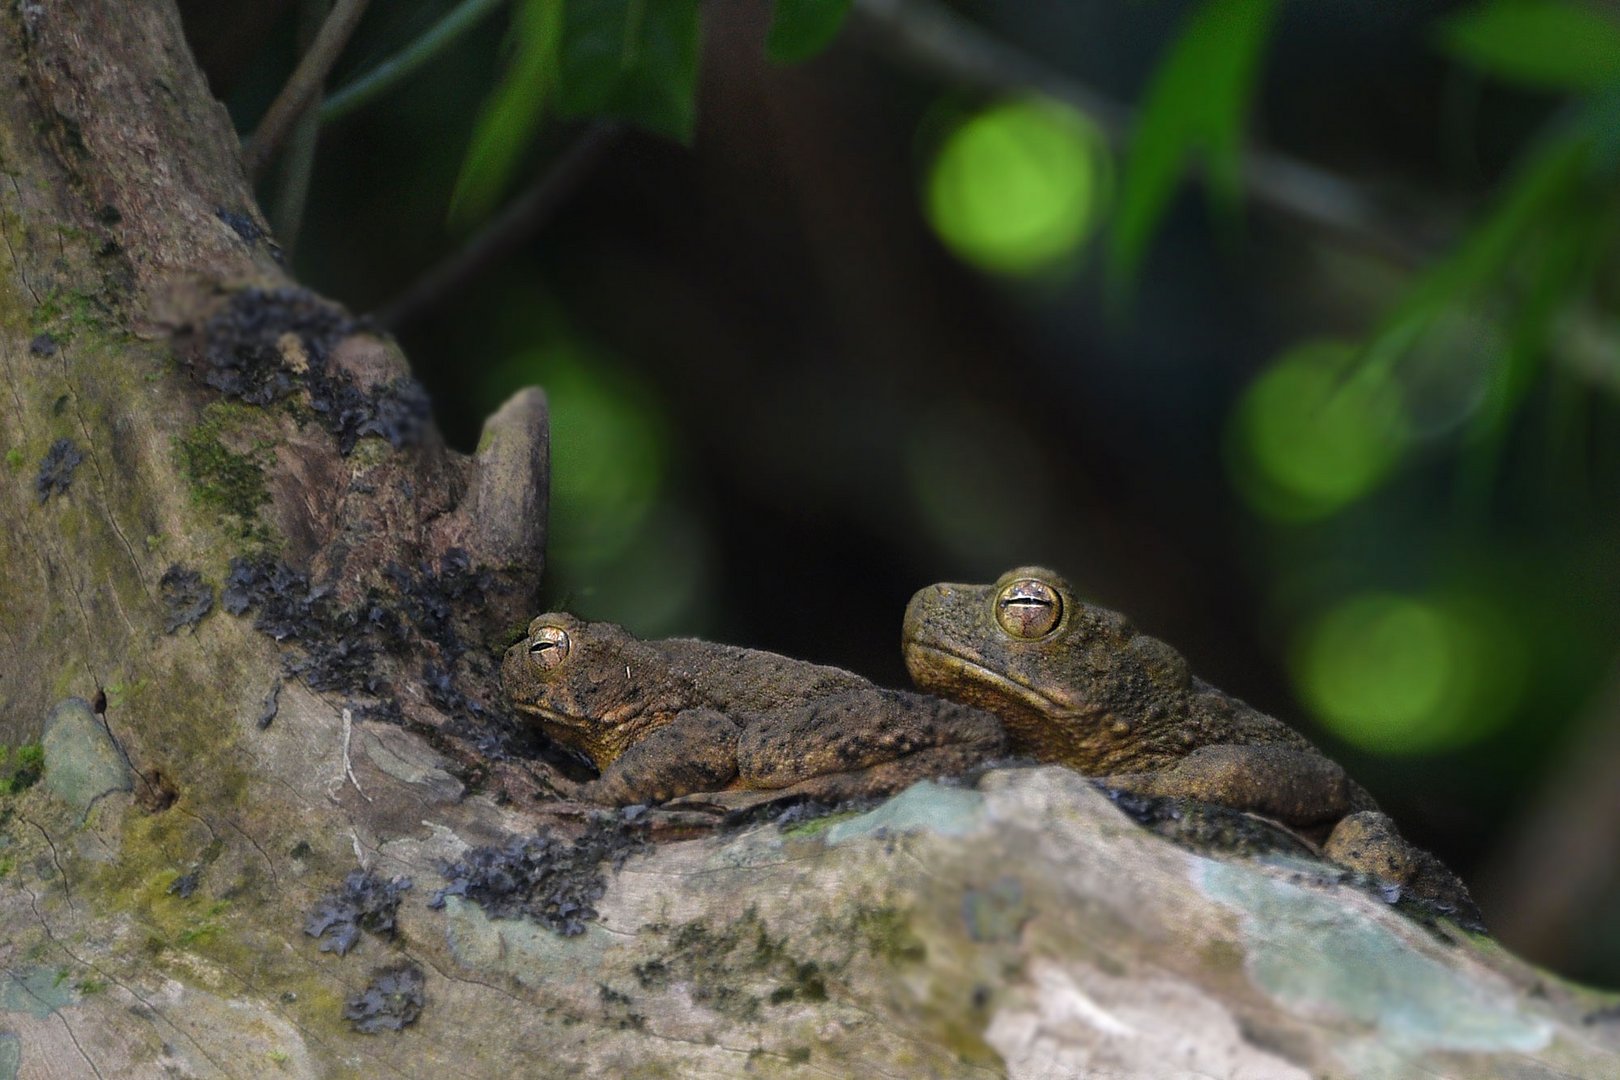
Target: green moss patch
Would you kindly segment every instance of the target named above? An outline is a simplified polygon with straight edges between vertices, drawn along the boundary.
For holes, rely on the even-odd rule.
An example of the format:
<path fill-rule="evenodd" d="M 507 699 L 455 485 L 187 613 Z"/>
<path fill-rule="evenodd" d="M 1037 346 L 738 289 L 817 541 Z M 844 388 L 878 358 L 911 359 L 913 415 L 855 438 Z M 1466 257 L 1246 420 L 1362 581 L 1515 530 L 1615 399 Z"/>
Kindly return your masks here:
<path fill-rule="evenodd" d="M 109 308 L 101 297 L 89 292 L 77 290 L 53 290 L 45 295 L 30 313 L 30 327 L 36 333 L 50 332 L 57 341 L 70 340 L 81 333 L 96 335 L 104 334 L 112 328 Z"/>
<path fill-rule="evenodd" d="M 636 966 L 633 973 L 644 988 L 656 988 L 679 982 L 691 986 L 693 998 L 722 1014 L 743 1020 L 757 1020 L 764 1008 L 794 1001 L 825 1001 L 828 992 L 821 965 L 791 954 L 783 938 L 772 936 L 755 909 L 751 907 L 740 918 L 724 927 L 697 920 L 672 929 L 669 949 Z"/>
<path fill-rule="evenodd" d="M 44 751 L 41 743 L 32 743 L 13 748 L 0 745 L 0 795 L 16 795 L 34 786 L 42 778 L 44 767 Z"/>
<path fill-rule="evenodd" d="M 201 422 L 175 441 L 176 462 L 189 484 L 195 503 L 217 513 L 228 530 L 244 539 L 268 541 L 268 528 L 259 520 L 258 509 L 270 500 L 263 472 L 271 454 L 270 444 L 255 440 L 248 451 L 233 450 L 226 440 L 239 441 L 240 434 L 255 417 L 254 412 L 244 406 L 214 402 L 203 411 Z"/>
<path fill-rule="evenodd" d="M 927 951 L 924 943 L 911 927 L 909 916 L 894 906 L 862 906 L 856 908 L 849 928 L 866 946 L 869 955 L 893 965 L 916 963 L 925 959 Z"/>

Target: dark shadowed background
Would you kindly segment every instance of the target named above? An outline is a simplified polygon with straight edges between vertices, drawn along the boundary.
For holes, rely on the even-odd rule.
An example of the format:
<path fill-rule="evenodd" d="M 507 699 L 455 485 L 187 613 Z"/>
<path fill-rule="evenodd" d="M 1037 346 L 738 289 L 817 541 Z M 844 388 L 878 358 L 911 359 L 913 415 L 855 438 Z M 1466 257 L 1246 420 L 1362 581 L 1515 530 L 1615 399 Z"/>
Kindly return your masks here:
<path fill-rule="evenodd" d="M 767 57 L 771 4 L 730 0 L 701 7 L 695 84 L 670 105 L 656 59 L 679 35 L 623 19 L 690 8 L 575 0 L 567 19 L 618 19 L 629 28 L 600 64 L 646 65 L 652 96 L 583 109 L 538 66 L 523 116 L 525 35 L 559 0 L 485 4 L 475 25 L 386 92 L 320 126 L 307 186 L 281 162 L 264 176 L 260 197 L 301 280 L 396 330 L 452 444 L 471 450 L 484 416 L 520 385 L 544 384 L 554 407 L 549 602 L 650 635 L 702 635 L 837 664 L 900 685 L 899 617 L 912 591 L 935 580 L 987 581 L 1017 563 L 1043 562 L 1185 652 L 1200 676 L 1301 727 L 1364 782 L 1410 835 L 1458 868 L 1507 942 L 1575 977 L 1620 986 L 1620 615 L 1620 15 L 1614 5 L 1080 0 L 1063 4 L 880 2 L 779 4 L 830 18 L 831 46 L 798 63 Z M 190 0 L 187 31 L 242 132 L 250 132 L 297 59 L 299 3 Z M 374 0 L 326 87 L 352 85 L 469 4 Z"/>

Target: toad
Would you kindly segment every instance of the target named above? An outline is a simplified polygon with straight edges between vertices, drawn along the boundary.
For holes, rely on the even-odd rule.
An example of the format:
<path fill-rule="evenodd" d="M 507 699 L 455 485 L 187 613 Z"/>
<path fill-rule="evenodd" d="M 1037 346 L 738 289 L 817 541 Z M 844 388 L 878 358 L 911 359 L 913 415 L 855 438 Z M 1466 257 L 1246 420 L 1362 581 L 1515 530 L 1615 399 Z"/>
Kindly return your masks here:
<path fill-rule="evenodd" d="M 503 687 L 514 708 L 535 720 L 550 737 L 589 756 L 600 777 L 581 786 L 581 799 L 617 805 L 661 803 L 688 794 L 728 791 L 780 791 L 832 803 L 858 797 L 889 794 L 921 778 L 957 773 L 1001 753 L 1005 738 L 997 718 L 979 708 L 914 692 L 881 688 L 852 672 L 755 650 L 689 639 L 641 640 L 618 626 L 553 612 L 534 619 L 525 638 L 507 650 L 502 666 Z"/>
<path fill-rule="evenodd" d="M 1009 749 L 1099 778 L 1100 785 L 1141 795 L 1189 798 L 1267 817 L 1320 845 L 1323 856 L 1342 866 L 1383 879 L 1474 922 L 1478 912 L 1462 883 L 1434 857 L 1404 841 L 1367 792 L 1294 729 L 1191 675 L 1185 659 L 1167 643 L 1138 632 L 1122 614 L 1080 602 L 1065 579 L 1044 568 L 1022 566 L 989 585 L 937 584 L 915 594 L 904 615 L 903 648 L 907 668 L 918 688 L 995 713 L 1006 727 Z"/>

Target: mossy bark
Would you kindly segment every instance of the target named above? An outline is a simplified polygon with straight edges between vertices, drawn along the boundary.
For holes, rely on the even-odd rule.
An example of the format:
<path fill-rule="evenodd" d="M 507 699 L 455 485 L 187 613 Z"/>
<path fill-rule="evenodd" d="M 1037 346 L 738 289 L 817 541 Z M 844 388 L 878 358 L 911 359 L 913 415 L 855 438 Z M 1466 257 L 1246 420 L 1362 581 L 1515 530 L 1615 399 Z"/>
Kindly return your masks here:
<path fill-rule="evenodd" d="M 0 744 L 43 746 L 43 768 L 0 774 L 0 1078 L 51 1076 L 1058 1075 L 1085 1069 L 1159 1076 L 1166 1061 L 1218 1075 L 1589 1073 L 1615 1063 L 1616 1003 L 1558 985 L 1474 937 L 1411 922 L 1322 868 L 1203 858 L 1138 829 L 1075 775 L 1054 769 L 992 773 L 977 791 L 922 785 L 867 814 L 790 829 L 771 825 L 655 846 L 596 847 L 544 751 L 504 721 L 491 659 L 529 610 L 541 568 L 547 446 L 544 398 L 523 393 L 492 417 L 474 458 L 451 454 L 419 416 L 404 361 L 390 343 L 288 282 L 243 175 L 235 136 L 188 55 L 171 2 L 0 4 L 0 424 Z M 534 918 L 489 919 L 477 896 L 514 867 L 532 875 Z M 609 825 L 673 835 L 712 832 L 713 819 L 694 809 Z M 354 952 L 325 951 L 327 922 L 357 926 Z M 546 827 L 550 843 L 513 843 Z"/>

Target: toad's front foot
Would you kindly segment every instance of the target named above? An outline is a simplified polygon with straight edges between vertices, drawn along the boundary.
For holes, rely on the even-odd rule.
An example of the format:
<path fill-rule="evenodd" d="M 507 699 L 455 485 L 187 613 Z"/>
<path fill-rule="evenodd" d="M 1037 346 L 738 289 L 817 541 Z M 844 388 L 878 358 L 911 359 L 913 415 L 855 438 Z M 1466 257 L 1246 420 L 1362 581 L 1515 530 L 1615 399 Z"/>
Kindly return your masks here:
<path fill-rule="evenodd" d="M 1336 825 L 1323 847 L 1323 854 L 1336 864 L 1374 877 L 1400 887 L 1404 894 L 1421 900 L 1445 913 L 1452 914 L 1460 924 L 1470 929 L 1483 929 L 1482 916 L 1466 885 L 1435 856 L 1402 838 L 1389 816 L 1376 811 L 1363 811 L 1347 816 Z"/>

